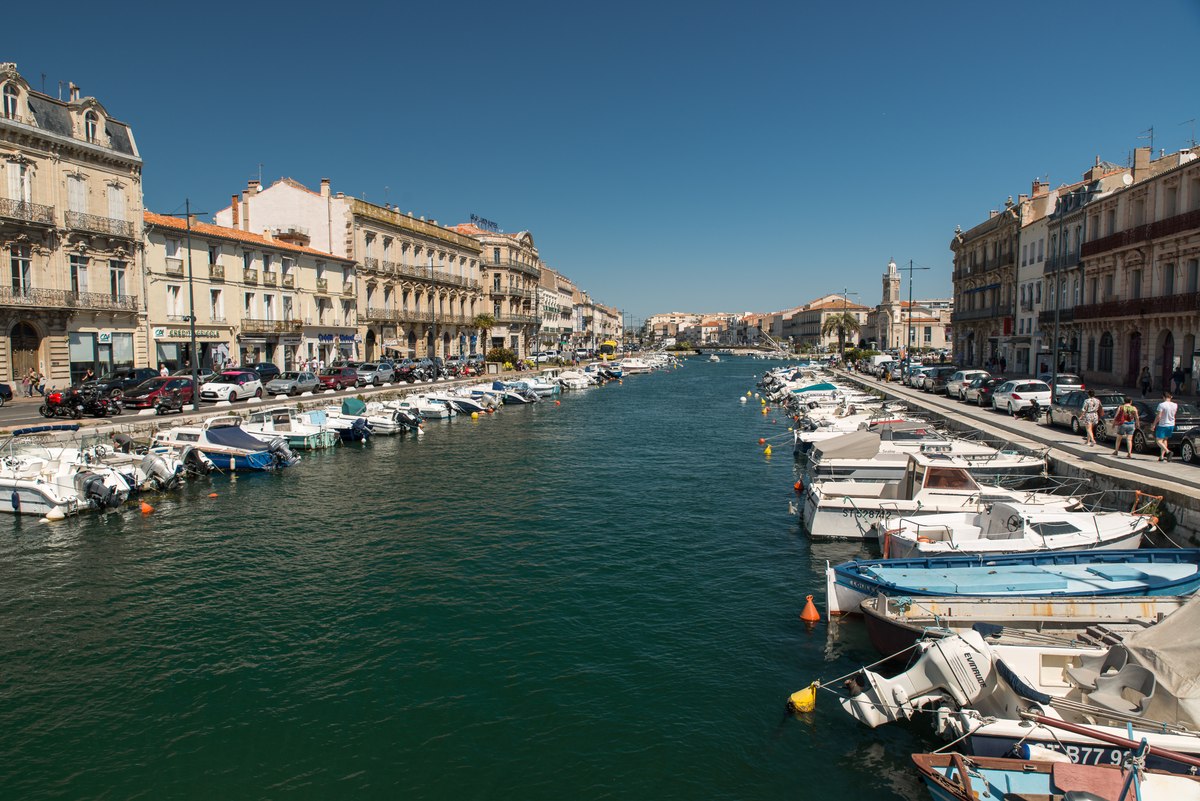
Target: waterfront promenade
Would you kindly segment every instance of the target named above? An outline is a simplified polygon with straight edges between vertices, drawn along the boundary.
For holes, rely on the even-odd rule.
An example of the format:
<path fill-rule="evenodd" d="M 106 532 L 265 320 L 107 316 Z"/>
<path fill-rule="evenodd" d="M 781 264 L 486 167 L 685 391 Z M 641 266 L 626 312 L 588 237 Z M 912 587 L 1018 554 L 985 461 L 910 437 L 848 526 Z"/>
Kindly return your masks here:
<path fill-rule="evenodd" d="M 1091 448 L 1067 428 L 1019 419 L 952 399 L 914 389 L 895 382 L 883 382 L 871 376 L 839 370 L 844 378 L 944 418 L 951 427 L 960 430 L 977 430 L 991 438 L 1035 448 L 1047 448 L 1053 474 L 1087 477 L 1098 488 L 1132 491 L 1136 489 L 1163 495 L 1175 512 L 1180 528 L 1194 540 L 1200 537 L 1200 466 L 1184 464 L 1178 461 L 1158 462 L 1155 454 L 1134 455 L 1133 460 L 1112 456 L 1112 443 L 1103 443 Z"/>

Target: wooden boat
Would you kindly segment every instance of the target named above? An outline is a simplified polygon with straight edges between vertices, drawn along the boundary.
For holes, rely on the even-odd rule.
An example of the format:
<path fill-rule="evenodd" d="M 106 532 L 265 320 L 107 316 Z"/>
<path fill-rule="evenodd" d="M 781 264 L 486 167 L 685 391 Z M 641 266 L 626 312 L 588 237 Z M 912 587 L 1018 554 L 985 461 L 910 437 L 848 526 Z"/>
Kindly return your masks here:
<path fill-rule="evenodd" d="M 1138 548 L 1153 524 L 1149 516 L 1120 512 L 1094 512 L 1078 509 L 1056 508 L 1010 500 L 988 504 L 973 510 L 914 516 L 902 516 L 883 532 L 883 552 L 887 557 L 898 558 L 964 553 L 988 555 L 1077 550 L 1110 550 Z"/>
<path fill-rule="evenodd" d="M 1059 760 L 966 757 L 957 753 L 916 754 L 912 757 L 933 801 L 979 801 L 983 799 L 998 799 L 1052 801 L 1099 799 L 1106 801 L 1181 801 L 1200 798 L 1200 777 L 1141 770 L 1134 772 L 1119 765 L 1077 764 Z"/>
<path fill-rule="evenodd" d="M 859 560 L 826 567 L 827 599 L 830 614 L 856 613 L 862 600 L 877 595 L 984 597 L 1049 596 L 1062 598 L 1099 596 L 1188 595 L 1200 587 L 1200 549 L 1142 549 L 1091 552 L 1079 551 L 983 556 L 977 555 L 878 560 Z"/>
<path fill-rule="evenodd" d="M 990 643 L 1037 644 L 1073 642 L 1094 647 L 1108 647 L 1174 613 L 1188 600 L 1188 596 L 1149 596 L 1064 599 L 1027 597 L 1007 598 L 963 598 L 958 596 L 913 598 L 880 595 L 863 600 L 860 606 L 870 642 L 882 656 L 891 657 L 906 651 L 921 638 L 950 636 L 982 626 Z"/>

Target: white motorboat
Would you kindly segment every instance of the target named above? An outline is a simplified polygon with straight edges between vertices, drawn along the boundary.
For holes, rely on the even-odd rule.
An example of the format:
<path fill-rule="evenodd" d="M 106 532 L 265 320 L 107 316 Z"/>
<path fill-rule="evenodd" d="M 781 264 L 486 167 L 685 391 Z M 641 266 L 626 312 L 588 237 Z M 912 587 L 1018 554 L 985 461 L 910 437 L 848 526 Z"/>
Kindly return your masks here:
<path fill-rule="evenodd" d="M 12 513 L 42 516 L 54 520 L 86 510 L 99 510 L 115 508 L 127 500 L 131 487 L 116 470 L 101 464 L 89 465 L 83 462 L 77 449 L 60 447 L 56 444 L 43 442 L 45 437 L 68 431 L 77 432 L 80 427 L 76 424 L 39 426 L 16 430 L 0 445 L 0 511 Z"/>
<path fill-rule="evenodd" d="M 883 548 L 886 557 L 900 558 L 957 554 L 974 554 L 989 555 L 1049 551 L 1134 549 L 1140 547 L 1143 537 L 1153 526 L 1149 517 L 1122 512 L 1093 512 L 1081 510 L 1048 509 L 1044 506 L 1007 501 L 987 504 L 976 510 L 914 516 L 901 516 L 889 523 L 883 537 Z"/>
<path fill-rule="evenodd" d="M 643 359 L 636 357 L 632 357 L 621 360 L 620 364 L 623 372 L 630 375 L 637 374 L 649 373 L 652 368 L 650 364 Z"/>
<path fill-rule="evenodd" d="M 456 412 L 447 402 L 422 395 L 413 395 L 394 401 L 385 402 L 385 406 L 419 416 L 423 419 L 448 419 L 455 416 Z"/>
<path fill-rule="evenodd" d="M 567 389 L 584 389 L 594 385 L 594 381 L 581 371 L 575 370 L 567 370 L 562 372 L 557 376 L 557 380 L 560 385 Z"/>
<path fill-rule="evenodd" d="M 267 443 L 281 437 L 291 449 L 315 450 L 333 447 L 339 440 L 338 433 L 323 425 L 316 425 L 304 419 L 291 407 L 276 407 L 252 412 L 249 417 L 242 425 L 243 431 Z"/>
<path fill-rule="evenodd" d="M 872 728 L 921 714 L 943 738 L 963 743 L 976 756 L 1004 756 L 1017 744 L 1037 745 L 1065 752 L 1074 762 L 1123 765 L 1128 749 L 1112 745 L 1112 738 L 1146 742 L 1155 749 L 1165 749 L 1193 757 L 1200 755 L 1200 697 L 1196 690 L 1196 666 L 1200 660 L 1195 634 L 1200 627 L 1200 600 L 1195 599 L 1157 623 L 1108 648 L 1083 647 L 1078 644 L 990 644 L 978 630 L 917 643 L 910 669 L 890 679 L 865 668 L 854 675 L 841 705 L 855 719 Z M 1147 767 L 1183 772 L 1189 768 L 1153 752 L 1146 760 Z"/>
<path fill-rule="evenodd" d="M 282 436 L 267 442 L 241 429 L 242 419 L 236 416 L 226 415 L 209 418 L 195 425 L 185 425 L 159 431 L 155 436 L 153 445 L 174 446 L 182 449 L 190 446 L 196 448 L 220 470 L 241 471 L 270 471 L 288 467 L 299 461 L 299 456 L 293 453 Z"/>
<path fill-rule="evenodd" d="M 917 453 L 907 455 L 906 470 L 899 479 L 880 481 L 830 480 L 809 482 L 800 515 L 812 539 L 875 539 L 880 531 L 891 529 L 897 519 L 908 517 L 924 522 L 931 515 L 950 512 L 976 512 L 1003 501 L 1020 503 L 1028 510 L 1038 509 L 1063 511 L 1081 508 L 1081 501 L 1075 497 L 980 485 L 970 471 L 970 463 L 957 455 Z"/>
<path fill-rule="evenodd" d="M 190 473 L 208 473 L 212 468 L 211 461 L 193 448 L 181 448 L 165 445 L 152 446 L 141 452 L 126 452 L 112 445 L 101 442 L 85 443 L 77 450 L 83 463 L 90 465 L 102 464 L 119 472 L 134 491 L 167 491 L 179 488 Z M 184 461 L 189 454 L 193 454 L 191 467 Z"/>
<path fill-rule="evenodd" d="M 367 421 L 357 417 L 345 416 L 339 414 L 331 414 L 324 409 L 311 409 L 303 411 L 295 411 L 296 417 L 302 422 L 319 429 L 326 429 L 334 432 L 342 443 L 356 443 L 365 444 L 373 433 Z"/>

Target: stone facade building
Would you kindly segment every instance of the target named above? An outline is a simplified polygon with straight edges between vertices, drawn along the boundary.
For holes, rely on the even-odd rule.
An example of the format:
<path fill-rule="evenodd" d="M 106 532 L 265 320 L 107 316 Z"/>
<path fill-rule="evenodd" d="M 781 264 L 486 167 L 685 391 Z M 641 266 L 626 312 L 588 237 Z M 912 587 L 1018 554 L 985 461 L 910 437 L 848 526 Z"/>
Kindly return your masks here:
<path fill-rule="evenodd" d="M 978 367 L 994 359 L 1012 360 L 1012 354 L 1008 352 L 1009 340 L 1013 335 L 1016 276 L 1016 253 L 1019 241 L 1020 215 L 1018 206 L 1010 198 L 1002 211 L 992 211 L 989 219 L 966 231 L 957 230 L 950 246 L 954 255 L 952 276 L 954 290 L 953 333 L 953 357 L 956 364 L 965 367 Z"/>
<path fill-rule="evenodd" d="M 7 263 L 8 279 L 0 290 L 0 375 L 18 383 L 30 368 L 42 370 L 50 386 L 62 386 L 80 378 L 89 369 L 101 374 L 115 368 L 146 364 L 148 343 L 141 324 L 144 314 L 140 257 L 142 202 L 141 182 L 142 162 L 130 126 L 113 118 L 96 98 L 81 96 L 80 88 L 71 83 L 67 102 L 33 90 L 12 63 L 0 63 L 0 232 L 0 257 Z"/>
<path fill-rule="evenodd" d="M 149 339 L 153 347 L 151 364 L 165 364 L 170 370 L 185 369 L 190 364 L 191 326 L 188 321 L 194 307 L 197 355 L 200 369 L 217 369 L 232 362 L 247 366 L 266 361 L 286 370 L 297 370 L 300 362 L 312 359 L 328 364 L 338 357 L 354 358 L 358 331 L 354 260 L 335 257 L 284 238 L 198 222 L 171 217 L 146 212 L 144 219 L 146 289 Z"/>
<path fill-rule="evenodd" d="M 543 267 L 531 233 L 527 231 L 511 234 L 484 229 L 473 222 L 453 226 L 452 230 L 475 241 L 481 250 L 479 259 L 482 270 L 484 298 L 482 311 L 492 316 L 496 323 L 489 330 L 486 350 L 495 347 L 509 347 L 518 358 L 525 358 L 536 349 L 536 338 L 540 324 L 537 290 Z"/>
<path fill-rule="evenodd" d="M 796 343 L 819 349 L 836 349 L 838 345 L 837 333 L 823 334 L 822 330 L 826 320 L 833 315 L 847 313 L 853 315 L 861 327 L 858 333 L 850 332 L 846 338 L 846 347 L 857 346 L 866 328 L 867 316 L 871 308 L 860 304 L 849 302 L 848 297 L 838 294 L 830 294 L 814 300 L 804 305 L 793 317 Z"/>
<path fill-rule="evenodd" d="M 1196 151 L 1187 149 L 1152 160 L 1148 147 L 1136 150 L 1128 185 L 1087 205 L 1085 235 L 1079 254 L 1082 277 L 1081 303 L 1074 307 L 1072 317 L 1083 343 L 1082 373 L 1088 382 L 1130 387 L 1138 385 L 1142 368 L 1148 368 L 1155 390 L 1167 387 L 1176 368 L 1184 371 L 1185 391 L 1195 393 L 1198 369 L 1196 343 L 1200 320 L 1200 159 Z"/>

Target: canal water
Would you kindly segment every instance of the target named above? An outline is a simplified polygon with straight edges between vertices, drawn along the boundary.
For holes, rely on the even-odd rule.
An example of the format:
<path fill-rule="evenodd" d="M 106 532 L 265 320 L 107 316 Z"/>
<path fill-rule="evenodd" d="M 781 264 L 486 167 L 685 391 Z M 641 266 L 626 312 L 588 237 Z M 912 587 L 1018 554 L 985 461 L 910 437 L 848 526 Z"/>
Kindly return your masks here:
<path fill-rule="evenodd" d="M 0 787 L 5 798 L 206 799 L 797 799 L 922 798 L 907 755 L 923 745 L 924 727 L 863 730 L 823 695 L 815 713 L 797 720 L 783 715 L 786 695 L 817 677 L 831 678 L 874 658 L 859 625 L 842 623 L 834 637 L 825 622 L 810 631 L 797 618 L 807 592 L 822 600 L 823 562 L 854 555 L 854 545 L 811 545 L 788 510 L 794 467 L 786 439 L 766 459 L 756 439 L 786 432 L 785 422 L 740 399 L 770 363 L 737 358 L 716 365 L 694 359 L 676 371 L 642 376 L 474 421 L 432 422 L 423 440 L 392 438 L 312 456 L 282 475 L 205 478 L 175 496 L 154 497 L 155 512 L 145 518 L 132 509 L 50 525 L 19 518 L 0 523 Z"/>

